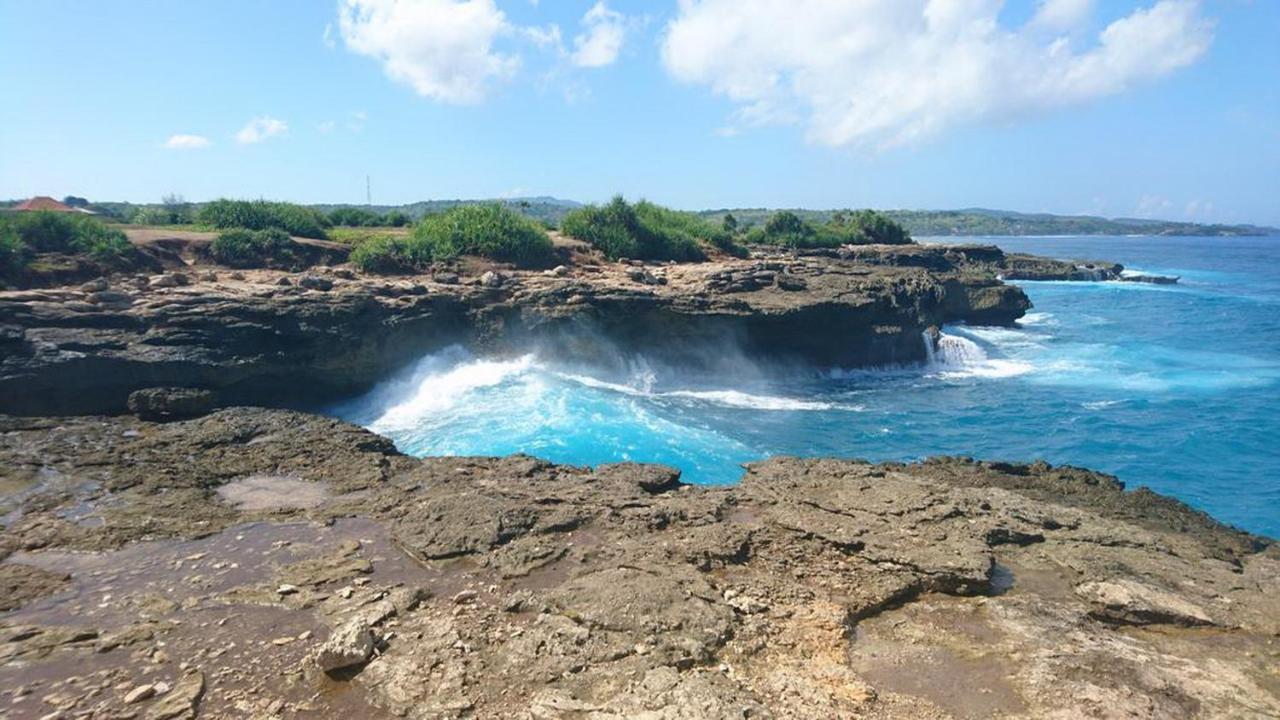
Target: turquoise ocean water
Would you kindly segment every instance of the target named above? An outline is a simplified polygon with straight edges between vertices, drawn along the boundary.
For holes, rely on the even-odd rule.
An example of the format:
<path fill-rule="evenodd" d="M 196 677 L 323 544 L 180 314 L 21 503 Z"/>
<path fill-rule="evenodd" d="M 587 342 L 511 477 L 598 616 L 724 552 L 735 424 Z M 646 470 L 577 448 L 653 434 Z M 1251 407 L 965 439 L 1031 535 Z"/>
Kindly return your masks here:
<path fill-rule="evenodd" d="M 1036 306 L 1018 328 L 947 327 L 944 347 L 932 363 L 915 367 L 849 371 L 836 368 L 775 370 L 746 366 L 732 377 L 701 377 L 633 358 L 628 373 L 612 376 L 544 363 L 536 355 L 499 359 L 473 357 L 457 347 L 431 356 L 370 392 L 331 411 L 392 438 L 403 451 L 417 455 L 485 455 L 525 452 L 560 462 L 586 464 L 627 460 L 666 463 L 680 468 L 691 482 L 728 483 L 741 476 L 741 463 L 777 453 L 906 460 L 941 454 L 1073 464 L 1113 473 L 1131 487 L 1141 485 L 1170 494 L 1244 529 L 1280 538 L 1280 238 L 1197 238 L 1089 237 L 991 239 L 1005 249 L 1065 258 L 1096 258 L 1122 262 L 1131 269 L 1181 276 L 1176 287 L 1121 283 L 1021 283 Z"/>

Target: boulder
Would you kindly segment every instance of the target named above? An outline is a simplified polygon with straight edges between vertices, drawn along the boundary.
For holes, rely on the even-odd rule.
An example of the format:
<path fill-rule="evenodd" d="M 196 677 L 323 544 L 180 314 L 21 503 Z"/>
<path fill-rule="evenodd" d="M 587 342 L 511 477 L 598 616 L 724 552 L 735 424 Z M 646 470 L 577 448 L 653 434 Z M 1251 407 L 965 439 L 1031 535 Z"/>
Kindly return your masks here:
<path fill-rule="evenodd" d="M 363 619 L 355 619 L 335 630 L 316 653 L 315 662 L 324 672 L 332 672 L 364 664 L 372 656 L 374 648 L 373 634 Z"/>
<path fill-rule="evenodd" d="M 135 391 L 129 395 L 127 403 L 129 410 L 142 419 L 157 421 L 177 420 L 197 417 L 211 412 L 215 406 L 215 396 L 211 391 L 193 388 L 158 387 Z"/>

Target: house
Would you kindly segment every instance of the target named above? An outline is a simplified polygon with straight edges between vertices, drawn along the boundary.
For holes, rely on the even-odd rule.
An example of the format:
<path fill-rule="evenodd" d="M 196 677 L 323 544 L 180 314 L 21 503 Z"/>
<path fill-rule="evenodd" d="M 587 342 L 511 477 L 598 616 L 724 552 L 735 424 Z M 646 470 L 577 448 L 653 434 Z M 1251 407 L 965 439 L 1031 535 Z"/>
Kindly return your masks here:
<path fill-rule="evenodd" d="M 45 196 L 35 196 L 9 209 L 14 212 L 31 211 L 45 211 L 92 214 L 97 214 L 84 208 L 71 207 L 53 198 Z"/>

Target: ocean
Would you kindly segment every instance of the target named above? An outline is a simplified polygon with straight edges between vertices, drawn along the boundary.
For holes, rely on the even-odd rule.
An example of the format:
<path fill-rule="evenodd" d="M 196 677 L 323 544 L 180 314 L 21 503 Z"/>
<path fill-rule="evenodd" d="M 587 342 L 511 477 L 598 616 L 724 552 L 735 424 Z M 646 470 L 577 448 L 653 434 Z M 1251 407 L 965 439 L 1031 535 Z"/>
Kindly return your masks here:
<path fill-rule="evenodd" d="M 619 461 L 662 462 L 682 469 L 684 480 L 697 483 L 735 483 L 743 463 L 777 454 L 911 460 L 940 454 L 1076 465 L 1114 474 L 1131 487 L 1143 486 L 1173 496 L 1240 528 L 1280 538 L 1280 238 L 1061 237 L 941 239 L 937 242 L 991 242 L 1011 251 L 1122 262 L 1129 269 L 1180 276 L 1182 282 L 1168 287 L 1135 283 L 1020 282 L 1035 306 L 1017 328 L 948 326 L 942 347 L 930 362 L 919 366 L 853 370 L 836 368 L 778 370 L 745 365 L 732 376 L 705 377 L 633 358 L 628 373 L 612 376 L 542 361 L 539 357 L 484 358 L 454 347 L 427 357 L 365 395 L 328 410 L 391 438 L 402 451 L 419 456 L 527 453 L 558 462 L 585 465 Z"/>

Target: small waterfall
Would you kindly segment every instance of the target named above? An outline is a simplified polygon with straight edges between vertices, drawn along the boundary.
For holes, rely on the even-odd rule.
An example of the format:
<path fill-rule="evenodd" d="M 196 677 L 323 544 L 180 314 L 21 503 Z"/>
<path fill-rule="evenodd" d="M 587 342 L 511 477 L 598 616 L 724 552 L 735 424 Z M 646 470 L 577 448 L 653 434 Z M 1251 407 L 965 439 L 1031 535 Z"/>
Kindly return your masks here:
<path fill-rule="evenodd" d="M 977 344 L 968 338 L 940 333 L 935 344 L 930 334 L 926 331 L 924 338 L 928 365 L 969 366 L 977 365 L 987 361 L 988 357 L 983 349 Z"/>

